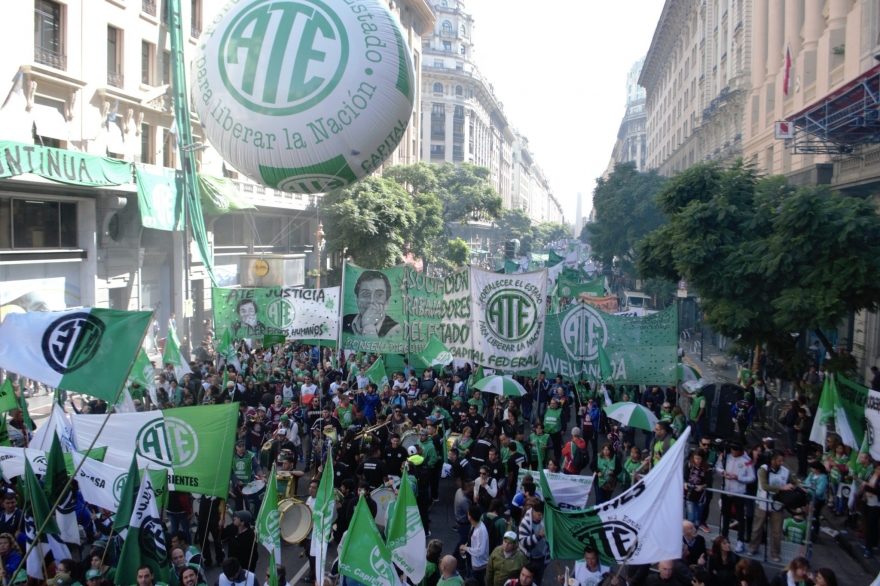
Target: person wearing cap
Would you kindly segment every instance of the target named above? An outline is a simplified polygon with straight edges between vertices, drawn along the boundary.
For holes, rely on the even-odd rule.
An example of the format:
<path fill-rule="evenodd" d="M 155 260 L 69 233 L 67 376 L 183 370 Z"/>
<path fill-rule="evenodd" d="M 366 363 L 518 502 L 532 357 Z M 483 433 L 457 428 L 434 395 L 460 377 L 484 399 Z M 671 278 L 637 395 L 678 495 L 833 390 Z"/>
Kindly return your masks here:
<path fill-rule="evenodd" d="M 263 480 L 263 472 L 258 457 L 254 454 L 246 450 L 244 440 L 238 440 L 235 445 L 235 449 L 232 460 L 231 482 L 233 491 L 236 495 L 235 500 L 237 509 L 245 509 L 245 496 L 241 491 L 244 486 L 256 479 Z M 258 504 L 247 498 L 249 508 Z"/>
<path fill-rule="evenodd" d="M 227 558 L 224 563 L 224 574 L 227 563 L 233 558 L 246 565 L 247 569 L 251 572 L 255 571 L 259 554 L 255 532 L 252 526 L 253 516 L 249 510 L 239 510 L 234 514 L 232 523 L 223 529 L 222 538 L 227 544 Z"/>
<path fill-rule="evenodd" d="M 571 431 L 572 439 L 562 448 L 562 454 L 564 458 L 563 465 L 563 473 L 571 475 L 579 475 L 581 471 L 576 464 L 578 457 L 578 451 L 587 452 L 587 447 L 586 442 L 581 436 L 581 428 L 575 427 Z M 585 461 L 590 460 L 587 457 Z"/>
<path fill-rule="evenodd" d="M 85 578 L 87 586 L 100 586 L 104 583 L 104 579 L 102 575 L 100 570 L 92 568 L 88 570 L 85 574 Z"/>
<path fill-rule="evenodd" d="M 426 532 L 426 536 L 430 536 L 430 523 L 429 510 L 432 504 L 430 488 L 430 472 L 426 465 L 426 461 L 423 454 L 423 449 L 421 443 L 407 448 L 408 456 L 406 464 L 409 475 L 415 478 L 417 483 L 416 500 L 423 526 Z"/>
<path fill-rule="evenodd" d="M 525 554 L 519 550 L 517 533 L 508 530 L 503 537 L 502 544 L 493 550 L 489 557 L 486 573 L 485 586 L 504 586 L 505 582 L 518 577 L 521 570 L 529 561 Z"/>

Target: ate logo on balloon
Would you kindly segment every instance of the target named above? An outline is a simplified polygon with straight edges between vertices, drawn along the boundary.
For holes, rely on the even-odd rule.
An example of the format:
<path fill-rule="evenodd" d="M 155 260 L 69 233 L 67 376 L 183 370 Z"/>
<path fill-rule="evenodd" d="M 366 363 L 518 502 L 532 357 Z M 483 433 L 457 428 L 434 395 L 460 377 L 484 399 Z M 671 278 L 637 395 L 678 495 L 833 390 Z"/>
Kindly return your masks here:
<path fill-rule="evenodd" d="M 218 57 L 221 79 L 233 98 L 248 109 L 258 113 L 275 116 L 287 116 L 307 110 L 324 100 L 335 88 L 344 74 L 348 60 L 349 44 L 344 25 L 336 13 L 321 0 L 278 1 L 255 2 L 235 16 L 226 29 L 222 39 Z"/>

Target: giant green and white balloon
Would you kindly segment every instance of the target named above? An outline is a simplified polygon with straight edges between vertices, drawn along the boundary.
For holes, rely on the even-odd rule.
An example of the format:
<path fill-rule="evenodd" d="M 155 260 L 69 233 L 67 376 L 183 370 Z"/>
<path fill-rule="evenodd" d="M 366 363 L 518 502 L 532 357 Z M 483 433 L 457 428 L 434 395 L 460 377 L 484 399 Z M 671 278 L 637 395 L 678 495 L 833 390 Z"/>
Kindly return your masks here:
<path fill-rule="evenodd" d="M 348 185 L 372 173 L 394 151 L 404 134 L 413 110 L 414 76 L 411 55 L 398 22 L 381 0 L 243 0 L 227 3 L 202 34 L 192 72 L 192 97 L 209 141 L 233 167 L 260 183 L 289 192 L 318 193 Z"/>

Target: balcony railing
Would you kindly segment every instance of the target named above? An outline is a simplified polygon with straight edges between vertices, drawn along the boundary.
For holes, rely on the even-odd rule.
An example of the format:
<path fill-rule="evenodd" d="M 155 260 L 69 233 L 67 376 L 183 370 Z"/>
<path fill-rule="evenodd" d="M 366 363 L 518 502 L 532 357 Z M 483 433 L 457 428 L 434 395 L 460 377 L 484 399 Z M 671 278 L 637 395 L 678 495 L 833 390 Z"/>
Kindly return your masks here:
<path fill-rule="evenodd" d="M 444 158 L 445 156 L 445 147 L 441 147 L 437 148 L 432 147 L 430 151 L 430 156 L 433 158 Z"/>
<path fill-rule="evenodd" d="M 157 6 L 155 2 L 150 0 L 142 0 L 142 12 L 154 17 L 157 15 Z"/>
<path fill-rule="evenodd" d="M 460 147 L 455 147 L 454 145 L 453 150 L 453 160 L 456 161 L 462 161 L 464 158 L 464 153 L 462 148 Z"/>
<path fill-rule="evenodd" d="M 107 77 L 107 81 L 108 85 L 119 88 L 124 88 L 124 77 L 122 73 L 118 73 L 113 71 L 108 71 Z"/>
<path fill-rule="evenodd" d="M 458 33 L 454 31 L 441 31 L 441 37 L 452 38 L 459 38 Z"/>
<path fill-rule="evenodd" d="M 34 51 L 34 61 L 37 63 L 43 64 L 66 72 L 66 56 L 62 53 L 43 47 L 35 46 Z"/>

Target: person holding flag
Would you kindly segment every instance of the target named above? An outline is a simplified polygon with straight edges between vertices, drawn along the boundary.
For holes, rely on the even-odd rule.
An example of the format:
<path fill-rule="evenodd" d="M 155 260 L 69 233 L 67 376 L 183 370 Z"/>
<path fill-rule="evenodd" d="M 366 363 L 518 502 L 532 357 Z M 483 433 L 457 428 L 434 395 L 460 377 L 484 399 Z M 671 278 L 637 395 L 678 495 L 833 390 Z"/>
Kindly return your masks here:
<path fill-rule="evenodd" d="M 280 528 L 280 513 L 278 509 L 276 470 L 274 465 L 269 476 L 269 480 L 257 520 L 256 527 L 258 541 L 269 551 L 269 567 L 267 575 L 267 586 L 279 586 L 279 577 L 277 571 L 277 565 L 280 561 L 281 557 Z"/>

